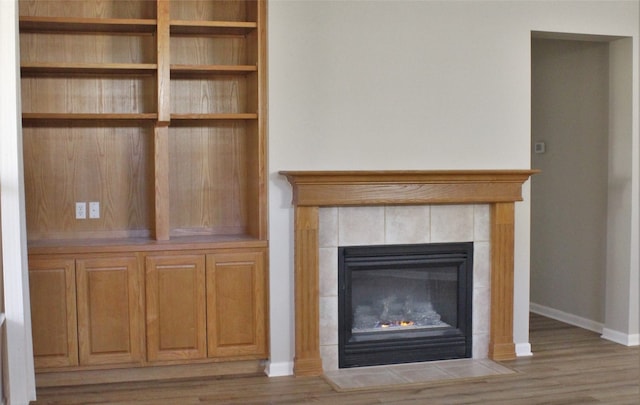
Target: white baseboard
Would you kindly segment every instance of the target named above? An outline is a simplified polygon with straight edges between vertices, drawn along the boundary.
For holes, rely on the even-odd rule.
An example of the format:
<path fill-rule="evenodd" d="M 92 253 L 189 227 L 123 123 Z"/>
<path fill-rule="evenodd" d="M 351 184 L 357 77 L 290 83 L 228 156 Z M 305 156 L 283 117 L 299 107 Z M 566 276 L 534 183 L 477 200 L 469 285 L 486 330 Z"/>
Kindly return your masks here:
<path fill-rule="evenodd" d="M 611 329 L 605 328 L 603 324 L 574 315 L 558 310 L 533 303 L 530 303 L 530 311 L 534 313 L 548 317 L 562 322 L 598 333 L 600 333 L 602 338 L 626 346 L 636 346 L 640 345 L 640 334 L 629 334 Z"/>
<path fill-rule="evenodd" d="M 274 377 L 287 376 L 293 375 L 293 362 L 278 362 L 276 363 L 268 361 L 266 365 L 265 370 L 265 374 L 270 377 Z"/>
<path fill-rule="evenodd" d="M 605 326 L 601 323 L 555 309 L 534 303 L 530 303 L 530 311 L 534 313 L 566 323 L 575 326 L 598 333 L 602 333 Z"/>
<path fill-rule="evenodd" d="M 531 350 L 531 344 L 529 343 L 517 343 L 515 346 L 516 355 L 517 357 L 521 357 L 532 356 L 533 354 Z"/>
<path fill-rule="evenodd" d="M 640 334 L 628 334 L 610 329 L 604 328 L 601 336 L 602 338 L 622 345 L 629 346 L 636 346 L 640 345 Z"/>

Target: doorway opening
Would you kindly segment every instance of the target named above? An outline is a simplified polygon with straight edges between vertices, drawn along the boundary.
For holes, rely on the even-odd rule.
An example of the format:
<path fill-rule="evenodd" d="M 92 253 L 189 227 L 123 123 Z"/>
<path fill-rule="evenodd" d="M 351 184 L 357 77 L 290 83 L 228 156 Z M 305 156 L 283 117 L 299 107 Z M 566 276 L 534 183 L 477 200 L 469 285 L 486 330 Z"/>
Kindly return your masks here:
<path fill-rule="evenodd" d="M 629 325 L 619 322 L 629 313 L 631 297 L 627 286 L 626 293 L 619 288 L 629 281 L 631 236 L 632 104 L 632 38 L 575 35 L 541 32 L 533 32 L 531 46 L 532 73 L 531 128 L 532 167 L 542 172 L 531 180 L 531 311 L 603 334 L 605 338 L 618 341 L 611 328 L 628 330 Z"/>

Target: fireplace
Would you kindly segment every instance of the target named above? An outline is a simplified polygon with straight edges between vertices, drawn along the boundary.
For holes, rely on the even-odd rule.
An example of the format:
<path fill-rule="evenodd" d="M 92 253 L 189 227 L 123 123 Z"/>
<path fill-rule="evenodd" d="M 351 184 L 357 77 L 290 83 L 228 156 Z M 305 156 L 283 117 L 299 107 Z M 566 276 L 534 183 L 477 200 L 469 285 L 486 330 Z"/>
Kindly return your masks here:
<path fill-rule="evenodd" d="M 468 358 L 472 356 L 472 338 L 473 242 L 397 245 L 359 246 L 342 247 L 338 249 L 338 296 L 339 368 L 449 359 Z"/>
<path fill-rule="evenodd" d="M 450 171 L 281 171 L 292 186 L 292 201 L 294 208 L 295 343 L 294 374 L 298 376 L 317 376 L 323 373 L 320 344 L 318 212 L 320 207 L 337 207 L 438 204 L 488 204 L 490 208 L 490 267 L 491 275 L 490 286 L 491 292 L 488 358 L 495 360 L 515 359 L 515 345 L 513 339 L 513 314 L 515 202 L 522 200 L 522 185 L 536 170 L 456 170 Z"/>

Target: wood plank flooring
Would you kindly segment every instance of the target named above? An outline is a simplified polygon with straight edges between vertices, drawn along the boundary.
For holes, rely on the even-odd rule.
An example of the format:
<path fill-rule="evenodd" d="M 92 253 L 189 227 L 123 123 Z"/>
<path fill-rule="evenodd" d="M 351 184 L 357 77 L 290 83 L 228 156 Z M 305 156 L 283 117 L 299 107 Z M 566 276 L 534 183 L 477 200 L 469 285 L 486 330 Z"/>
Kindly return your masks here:
<path fill-rule="evenodd" d="M 531 319 L 531 340 L 534 356 L 501 363 L 518 372 L 508 375 L 473 379 L 464 381 L 433 383 L 418 387 L 337 393 L 322 377 L 246 377 L 195 379 L 182 381 L 111 384 L 75 387 L 38 389 L 37 405 L 52 404 L 130 404 L 135 405 L 156 404 L 330 404 L 334 405 L 387 404 L 525 404 L 640 404 L 640 349 L 626 347 L 601 339 L 598 334 L 532 314 Z"/>

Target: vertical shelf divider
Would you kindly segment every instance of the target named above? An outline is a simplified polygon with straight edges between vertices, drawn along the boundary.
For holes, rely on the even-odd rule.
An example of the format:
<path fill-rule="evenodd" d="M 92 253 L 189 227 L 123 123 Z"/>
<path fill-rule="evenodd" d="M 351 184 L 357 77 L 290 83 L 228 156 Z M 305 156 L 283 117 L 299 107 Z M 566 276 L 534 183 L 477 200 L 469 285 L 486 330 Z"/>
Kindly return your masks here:
<path fill-rule="evenodd" d="M 268 239 L 268 226 L 267 222 L 268 214 L 267 209 L 268 205 L 267 176 L 268 170 L 266 170 L 268 153 L 267 144 L 268 135 L 267 131 L 268 125 L 268 106 L 268 74 L 267 29 L 267 18 L 268 14 L 266 1 L 257 1 L 257 15 L 255 19 L 257 22 L 257 33 L 258 38 L 256 54 L 257 54 L 258 74 L 257 92 L 258 102 L 258 128 L 257 130 L 259 138 L 258 154 L 259 164 L 258 168 L 259 172 L 258 177 L 259 181 L 257 198 L 259 206 L 258 223 L 259 229 L 257 234 L 260 239 Z"/>
<path fill-rule="evenodd" d="M 157 94 L 158 122 L 168 126 L 170 120 L 170 112 L 171 108 L 170 103 L 170 18 L 169 1 L 163 0 L 157 0 L 157 30 L 156 34 L 157 40 L 157 83 L 158 89 Z"/>
<path fill-rule="evenodd" d="M 170 103 L 170 2 L 165 0 L 157 0 L 157 27 L 156 31 L 157 47 L 157 98 L 158 119 L 154 131 L 154 137 L 155 211 L 155 240 L 170 240 L 170 219 L 169 214 L 170 208 L 169 171 L 169 149 L 168 142 L 171 107 Z"/>
<path fill-rule="evenodd" d="M 168 125 L 160 125 L 164 123 L 158 123 L 154 130 L 154 149 L 155 193 L 155 236 L 156 240 L 170 240 L 169 206 L 170 202 L 169 185 L 169 155 L 168 134 L 169 130 Z"/>

